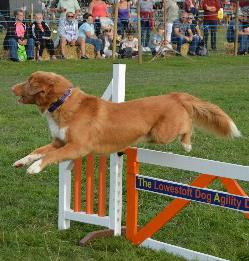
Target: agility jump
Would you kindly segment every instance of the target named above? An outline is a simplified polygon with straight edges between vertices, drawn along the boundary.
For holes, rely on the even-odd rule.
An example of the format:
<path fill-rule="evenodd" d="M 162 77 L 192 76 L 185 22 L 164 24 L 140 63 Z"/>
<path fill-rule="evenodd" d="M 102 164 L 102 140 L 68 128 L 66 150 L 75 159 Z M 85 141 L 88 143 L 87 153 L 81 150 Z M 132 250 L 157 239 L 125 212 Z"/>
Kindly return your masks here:
<path fill-rule="evenodd" d="M 93 155 L 89 155 L 86 160 L 86 204 L 83 211 L 83 206 L 81 205 L 82 169 L 82 160 L 81 158 L 74 161 L 64 161 L 59 164 L 59 206 L 58 225 L 59 229 L 66 229 L 70 228 L 70 221 L 75 221 L 107 227 L 107 230 L 94 232 L 89 234 L 81 241 L 81 245 L 83 245 L 93 238 L 109 235 L 121 235 L 122 196 L 122 177 L 123 157 L 116 154 L 110 154 L 110 192 L 107 196 L 106 189 L 106 167 L 107 157 L 101 157 L 99 161 L 98 198 L 98 209 L 97 213 L 94 213 L 94 169 L 95 161 Z M 126 65 L 122 64 L 113 64 L 113 77 L 109 85 L 103 94 L 102 99 L 109 100 L 116 102 L 122 102 L 125 98 L 125 75 Z M 71 180 L 72 172 L 74 172 L 74 193 L 73 191 L 74 199 L 71 206 Z M 109 200 L 109 212 L 106 211 L 106 201 Z"/>
<path fill-rule="evenodd" d="M 202 253 L 150 239 L 161 227 L 165 225 L 172 219 L 186 206 L 192 201 L 226 208 L 242 212 L 248 220 L 249 218 L 249 197 L 234 179 L 249 181 L 249 166 L 245 166 L 179 155 L 171 153 L 155 151 L 137 148 L 131 148 L 126 151 L 127 157 L 127 189 L 126 238 L 135 244 L 151 248 L 157 250 L 163 250 L 183 257 L 188 260 L 215 261 L 225 261 L 223 259 Z M 138 191 L 146 191 L 176 198 L 155 217 L 144 226 L 138 230 Z M 187 185 L 171 181 L 158 179 L 139 174 L 139 163 L 145 163 L 201 173 L 211 173 L 209 174 L 202 174 L 197 177 L 191 185 Z M 224 186 L 228 193 L 209 189 L 204 189 L 218 178 Z"/>

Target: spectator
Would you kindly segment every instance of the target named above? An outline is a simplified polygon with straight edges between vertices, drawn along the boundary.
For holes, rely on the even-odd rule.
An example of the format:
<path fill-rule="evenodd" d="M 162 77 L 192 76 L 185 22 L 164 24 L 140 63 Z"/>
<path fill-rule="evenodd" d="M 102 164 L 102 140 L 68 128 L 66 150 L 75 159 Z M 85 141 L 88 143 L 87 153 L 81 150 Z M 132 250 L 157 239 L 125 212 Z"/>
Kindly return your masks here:
<path fill-rule="evenodd" d="M 96 53 L 97 53 L 96 58 L 101 58 L 101 56 L 100 52 L 102 48 L 102 41 L 96 37 L 93 21 L 93 17 L 90 13 L 86 13 L 83 17 L 86 21 L 80 26 L 79 31 L 79 37 L 78 42 L 80 42 L 81 46 L 81 48 L 83 48 L 84 44 L 86 43 L 91 44 L 94 46 Z M 82 49 L 82 55 L 83 55 L 84 51 Z"/>
<path fill-rule="evenodd" d="M 105 29 L 100 37 L 100 38 L 102 41 L 102 50 L 101 52 L 103 57 L 109 58 L 112 57 L 113 43 L 113 30 L 111 29 Z"/>
<path fill-rule="evenodd" d="M 177 44 L 177 50 L 180 54 L 181 47 L 183 44 L 188 43 L 190 44 L 189 49 L 189 54 L 194 56 L 195 54 L 196 56 L 196 49 L 198 45 L 198 38 L 193 36 L 193 34 L 191 30 L 191 28 L 188 21 L 189 14 L 185 12 L 183 12 L 180 19 L 176 21 L 175 22 L 173 26 L 173 33 L 172 42 L 176 44 Z"/>
<path fill-rule="evenodd" d="M 16 10 L 14 13 L 15 18 L 8 21 L 7 26 L 7 32 L 4 41 L 4 49 L 8 49 L 10 54 L 10 60 L 17 62 L 19 61 L 18 54 L 18 46 L 25 46 L 26 51 L 28 60 L 33 60 L 34 58 L 34 41 L 30 36 L 30 34 L 27 25 L 24 21 L 24 11 L 22 10 Z"/>
<path fill-rule="evenodd" d="M 148 46 L 150 38 L 150 33 L 154 26 L 153 11 L 153 1 L 151 0 L 143 0 L 140 2 L 141 8 L 140 12 L 141 20 L 141 42 L 144 51 L 150 51 L 149 47 Z"/>
<path fill-rule="evenodd" d="M 134 57 L 138 55 L 138 39 L 133 36 L 132 32 L 129 32 L 129 30 L 126 34 L 127 38 L 124 39 L 121 43 L 121 48 L 119 53 L 122 59 L 123 58 L 130 58 Z"/>
<path fill-rule="evenodd" d="M 159 51 L 161 55 L 169 49 L 166 47 L 166 42 L 164 40 L 164 26 L 161 24 L 159 24 L 157 29 L 157 33 L 152 36 L 150 42 L 150 49 L 152 53 L 153 56 L 155 56 Z"/>
<path fill-rule="evenodd" d="M 118 34 L 123 36 L 124 38 L 124 32 L 128 30 L 130 11 L 130 2 L 129 2 L 126 0 L 120 0 L 118 4 Z"/>
<path fill-rule="evenodd" d="M 218 12 L 222 5 L 220 0 L 203 0 L 202 7 L 204 11 L 204 20 L 203 24 L 204 36 L 204 42 L 207 49 L 208 37 L 209 31 L 210 29 L 211 35 L 211 48 L 212 50 L 216 50 L 216 36 L 218 21 Z"/>
<path fill-rule="evenodd" d="M 101 31 L 101 25 L 100 18 L 106 17 L 110 16 L 108 14 L 108 7 L 106 3 L 104 1 L 100 0 L 92 0 L 89 6 L 89 13 L 92 15 L 93 19 L 95 28 L 95 32 L 97 36 L 100 35 Z"/>
<path fill-rule="evenodd" d="M 79 36 L 78 24 L 77 19 L 76 21 L 74 13 L 70 12 L 67 12 L 66 15 L 66 19 L 60 20 L 59 26 L 58 29 L 58 40 L 56 41 L 57 43 L 59 39 L 61 49 L 62 59 L 66 58 L 65 57 L 65 47 L 67 44 L 71 46 L 75 46 L 77 44 L 78 34 Z M 57 44 L 56 42 L 55 47 Z"/>
<path fill-rule="evenodd" d="M 48 49 L 51 59 L 56 59 L 55 55 L 53 39 L 52 41 L 51 36 L 51 31 L 48 25 L 43 21 L 43 17 L 42 13 L 37 13 L 35 16 L 35 22 L 33 22 L 32 27 L 32 34 L 37 50 L 37 60 L 39 61 L 43 60 L 42 59 L 43 50 L 46 48 Z"/>
<path fill-rule="evenodd" d="M 247 16 L 240 11 L 242 10 L 239 10 L 239 30 L 238 34 L 239 36 L 238 40 L 240 44 L 238 54 L 241 55 L 245 55 L 249 50 L 249 26 Z M 235 40 L 235 19 L 233 19 L 229 24 L 227 32 L 227 41 L 230 42 L 234 42 Z"/>
<path fill-rule="evenodd" d="M 60 19 L 65 19 L 68 12 L 75 14 L 75 18 L 76 17 L 78 16 L 80 12 L 80 8 L 79 4 L 77 0 L 59 0 L 58 4 L 57 5 L 57 12 L 61 13 L 60 14 Z"/>
<path fill-rule="evenodd" d="M 201 32 L 201 31 L 197 22 L 194 18 L 193 14 L 191 13 L 189 13 L 188 20 L 189 25 L 193 35 L 193 38 L 196 38 L 196 40 L 195 42 L 197 46 L 196 47 L 196 54 L 200 56 L 207 56 L 208 54 L 207 48 L 205 46 Z"/>
<path fill-rule="evenodd" d="M 167 18 L 166 25 L 166 39 L 169 45 L 171 43 L 171 39 L 173 24 L 178 18 L 179 20 L 179 8 L 176 0 L 168 0 L 167 3 L 166 7 L 167 13 L 166 20 Z M 172 48 L 172 46 L 167 46 L 170 48 Z"/>
<path fill-rule="evenodd" d="M 184 11 L 188 13 L 192 13 L 196 18 L 198 15 L 197 1 L 193 0 L 185 0 L 184 3 Z"/>

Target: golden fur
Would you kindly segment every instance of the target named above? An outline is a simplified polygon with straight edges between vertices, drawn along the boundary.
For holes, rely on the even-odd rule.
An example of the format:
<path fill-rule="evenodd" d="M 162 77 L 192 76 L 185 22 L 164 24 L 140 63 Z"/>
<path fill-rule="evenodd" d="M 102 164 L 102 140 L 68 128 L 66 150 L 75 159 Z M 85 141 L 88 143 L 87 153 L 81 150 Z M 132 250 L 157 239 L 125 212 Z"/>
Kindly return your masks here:
<path fill-rule="evenodd" d="M 193 126 L 194 125 L 213 131 L 214 133 L 224 137 L 235 137 L 240 136 L 239 131 L 229 116 L 217 106 L 197 98 L 186 93 L 172 93 L 165 95 L 144 98 L 121 103 L 108 102 L 94 96 L 86 94 L 78 88 L 73 88 L 72 95 L 56 110 L 52 113 L 46 112 L 50 105 L 61 97 L 69 87 L 72 87 L 72 83 L 63 77 L 54 73 L 44 72 L 34 72 L 26 82 L 18 84 L 12 87 L 13 93 L 20 97 L 19 102 L 26 104 L 36 104 L 49 121 L 57 131 L 55 131 L 52 143 L 43 147 L 37 149 L 24 158 L 14 163 L 14 166 L 19 167 L 24 165 L 28 165 L 35 161 L 28 170 L 29 173 L 38 173 L 47 165 L 65 160 L 75 159 L 90 153 L 107 154 L 123 150 L 129 146 L 143 140 L 150 142 L 165 144 L 169 143 L 179 137 L 182 144 L 187 151 L 191 151 L 191 138 Z"/>

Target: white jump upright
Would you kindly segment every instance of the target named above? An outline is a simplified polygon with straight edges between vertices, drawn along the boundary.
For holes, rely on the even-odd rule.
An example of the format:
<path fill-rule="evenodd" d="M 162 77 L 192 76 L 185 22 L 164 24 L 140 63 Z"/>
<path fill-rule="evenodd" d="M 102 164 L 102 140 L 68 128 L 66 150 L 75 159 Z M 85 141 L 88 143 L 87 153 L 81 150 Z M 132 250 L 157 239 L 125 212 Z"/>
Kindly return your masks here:
<path fill-rule="evenodd" d="M 122 198 L 122 172 L 123 160 L 122 156 L 118 156 L 117 154 L 112 154 L 110 157 L 110 182 L 109 205 L 109 213 L 105 216 L 100 216 L 97 214 L 88 214 L 81 210 L 77 212 L 74 211 L 71 206 L 71 179 L 72 171 L 74 166 L 73 161 L 67 161 L 59 163 L 59 199 L 58 228 L 62 230 L 70 228 L 70 220 L 91 224 L 103 226 L 112 230 L 114 235 L 120 235 L 121 233 Z M 111 100 L 114 102 L 123 102 L 125 99 L 125 80 L 126 64 L 113 64 L 113 77 L 109 85 L 103 94 L 102 98 L 106 100 Z"/>

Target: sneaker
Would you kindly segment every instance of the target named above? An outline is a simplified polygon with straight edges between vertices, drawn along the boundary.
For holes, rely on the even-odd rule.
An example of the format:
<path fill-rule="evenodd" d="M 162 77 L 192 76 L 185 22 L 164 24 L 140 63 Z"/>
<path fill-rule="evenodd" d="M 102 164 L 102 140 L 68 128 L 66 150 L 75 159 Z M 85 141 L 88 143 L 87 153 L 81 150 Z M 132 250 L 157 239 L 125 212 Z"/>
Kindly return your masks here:
<path fill-rule="evenodd" d="M 188 54 L 191 56 L 195 56 L 197 55 L 193 52 L 189 51 Z"/>
<path fill-rule="evenodd" d="M 37 60 L 38 62 L 42 61 L 42 57 L 40 56 L 38 56 Z"/>
<path fill-rule="evenodd" d="M 51 60 L 57 60 L 56 56 L 54 55 L 52 55 L 51 58 Z"/>
<path fill-rule="evenodd" d="M 165 45 L 165 48 L 169 50 L 172 50 L 173 49 L 172 45 L 168 43 L 168 44 Z"/>
<path fill-rule="evenodd" d="M 83 57 L 82 55 L 80 59 L 90 59 L 85 55 Z"/>
<path fill-rule="evenodd" d="M 142 51 L 145 52 L 146 52 L 146 47 L 142 47 Z"/>

